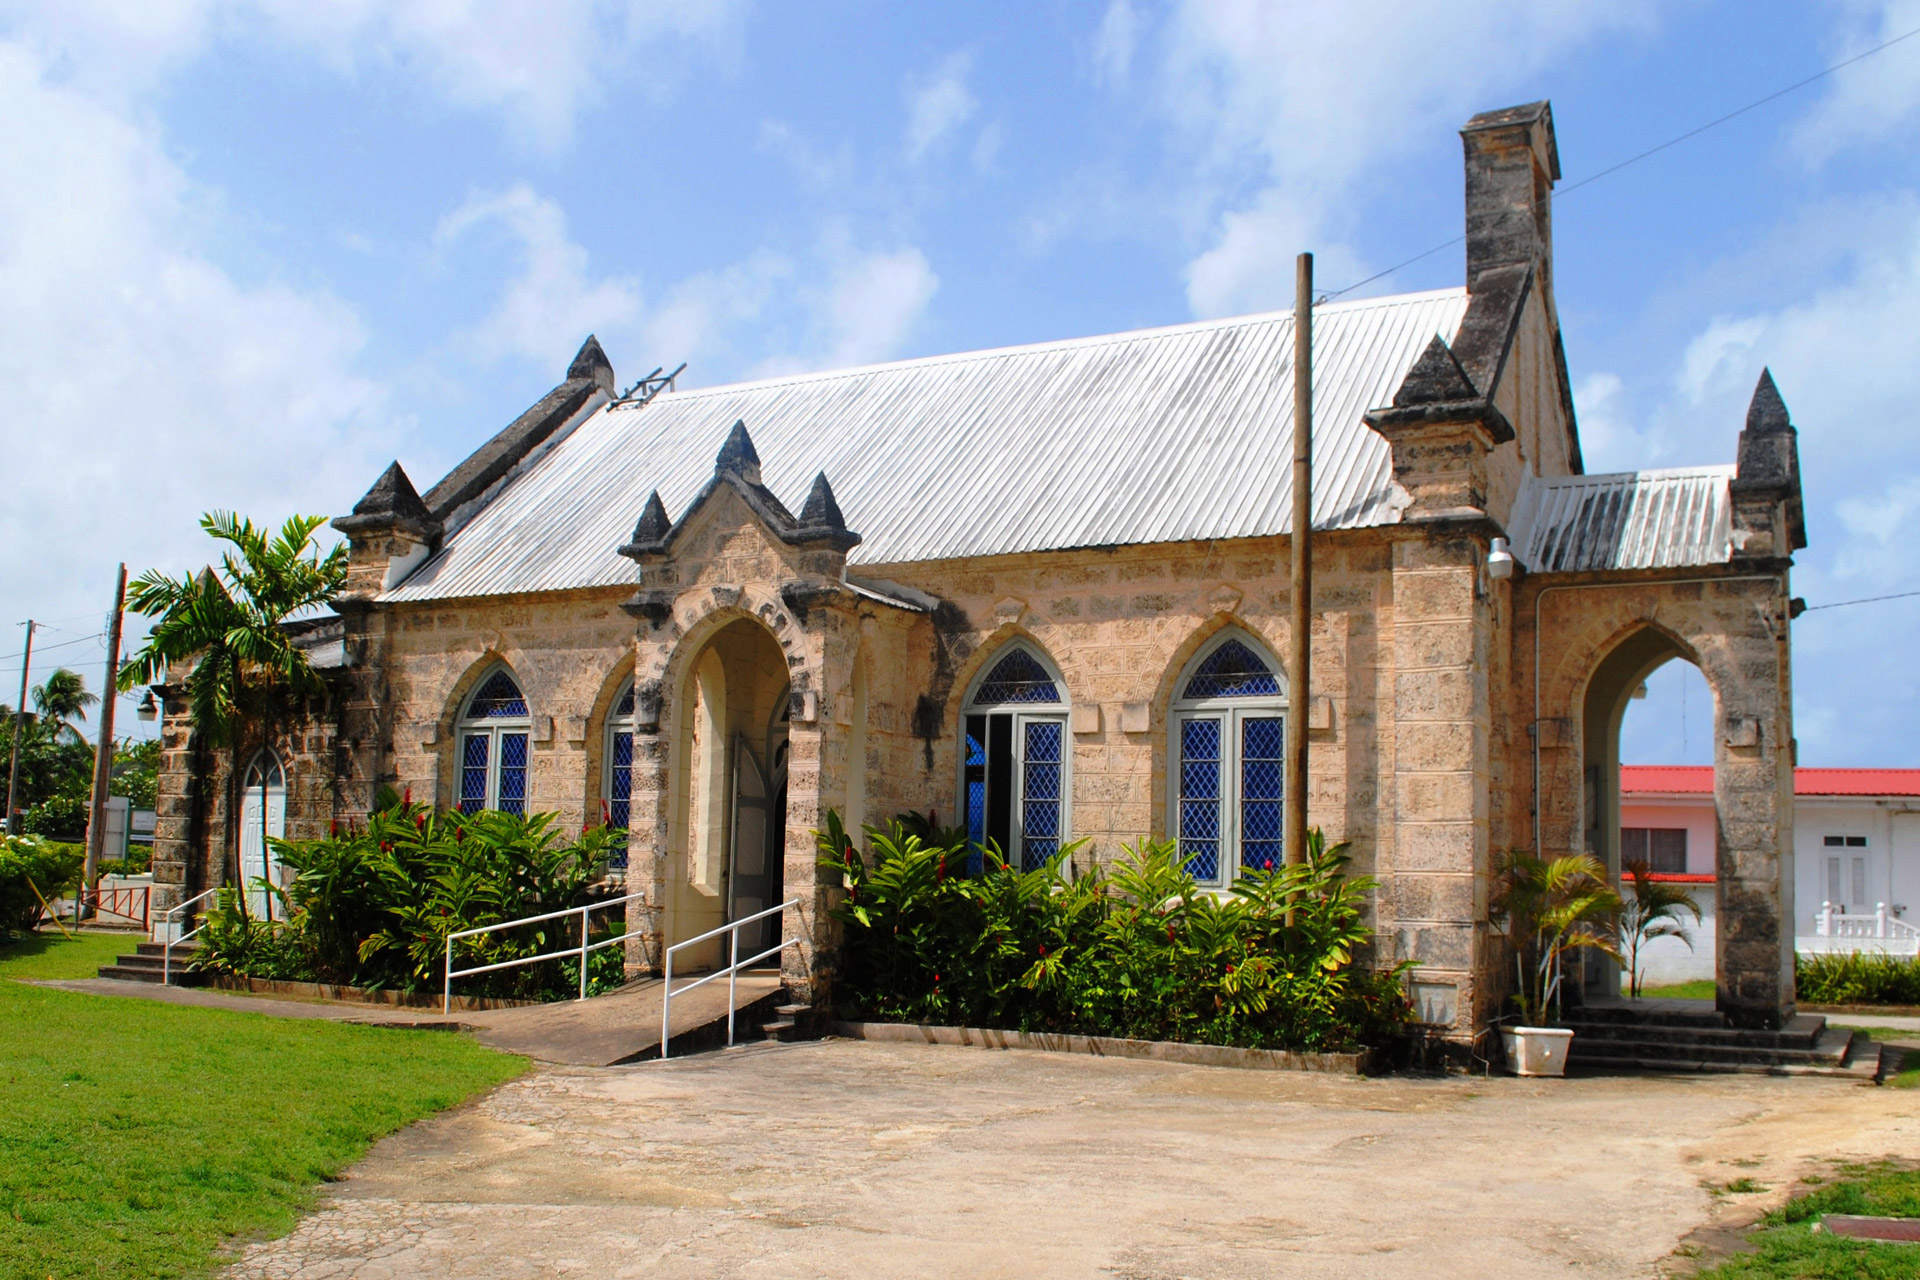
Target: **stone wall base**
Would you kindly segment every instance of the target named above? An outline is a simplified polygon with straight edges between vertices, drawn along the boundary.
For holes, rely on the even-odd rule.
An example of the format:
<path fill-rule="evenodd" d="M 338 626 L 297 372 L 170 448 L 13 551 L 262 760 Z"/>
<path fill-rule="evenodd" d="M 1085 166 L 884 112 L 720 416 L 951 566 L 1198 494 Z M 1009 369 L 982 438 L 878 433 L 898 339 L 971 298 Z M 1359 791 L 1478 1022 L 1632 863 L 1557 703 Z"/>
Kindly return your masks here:
<path fill-rule="evenodd" d="M 1387 1056 L 1378 1049 L 1364 1049 L 1355 1053 L 1314 1053 L 1175 1042 L 1159 1042 L 1107 1037 L 914 1024 L 832 1021 L 826 1024 L 827 1034 L 878 1042 L 938 1044 L 1003 1049 L 1020 1049 L 1244 1069 L 1294 1071 L 1350 1075 L 1375 1075 L 1387 1070 Z"/>

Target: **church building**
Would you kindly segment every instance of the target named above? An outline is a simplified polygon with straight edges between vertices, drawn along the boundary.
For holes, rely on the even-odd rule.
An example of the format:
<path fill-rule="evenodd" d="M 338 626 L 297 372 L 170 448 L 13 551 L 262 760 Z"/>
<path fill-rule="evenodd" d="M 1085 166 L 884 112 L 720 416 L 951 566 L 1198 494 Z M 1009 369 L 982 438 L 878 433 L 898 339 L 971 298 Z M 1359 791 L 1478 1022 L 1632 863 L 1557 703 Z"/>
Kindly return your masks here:
<path fill-rule="evenodd" d="M 1380 964 L 1409 960 L 1420 1019 L 1466 1046 L 1502 1011 L 1511 970 L 1488 916 L 1492 869 L 1502 850 L 1590 851 L 1619 868 L 1618 732 L 1629 697 L 1652 669 L 1675 657 L 1697 664 L 1714 692 L 1718 1007 L 1733 1026 L 1776 1027 L 1794 1012 L 1790 555 L 1805 545 L 1795 431 L 1771 379 L 1763 374 L 1744 423 L 1725 423 L 1726 463 L 1599 475 L 1584 472 L 1554 291 L 1550 198 L 1561 167 L 1545 102 L 1477 115 L 1465 125 L 1465 282 L 1437 291 L 1321 304 L 1313 320 L 1312 687 L 1289 687 L 1293 321 L 1290 311 L 684 390 L 656 373 L 625 392 L 591 337 L 558 386 L 423 493 L 395 463 L 335 527 L 351 539 L 351 575 L 336 616 L 305 625 L 302 637 L 333 693 L 252 760 L 215 755 L 198 778 L 179 684 L 164 685 L 166 754 L 155 846 L 156 875 L 182 897 L 219 880 L 227 770 L 244 769 L 249 800 L 291 839 L 364 817 L 382 786 L 448 807 L 556 811 L 565 824 L 626 826 L 633 967 L 656 963 L 663 946 L 782 902 L 788 984 L 817 1001 L 834 979 L 836 882 L 816 869 L 814 833 L 832 809 L 854 827 L 927 810 L 1031 866 L 1078 839 L 1082 863 L 1145 839 L 1178 840 L 1199 880 L 1217 888 L 1280 859 L 1284 727 L 1302 718 L 1311 744 L 1309 818 L 1380 883 L 1370 902 Z"/>

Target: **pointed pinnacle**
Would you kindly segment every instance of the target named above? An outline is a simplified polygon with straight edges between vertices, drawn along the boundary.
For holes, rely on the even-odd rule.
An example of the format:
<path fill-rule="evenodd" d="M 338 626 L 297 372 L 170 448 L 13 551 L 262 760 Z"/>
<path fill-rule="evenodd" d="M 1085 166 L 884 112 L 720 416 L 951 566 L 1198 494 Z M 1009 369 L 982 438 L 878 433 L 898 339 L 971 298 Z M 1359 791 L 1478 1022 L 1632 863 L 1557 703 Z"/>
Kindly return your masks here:
<path fill-rule="evenodd" d="M 825 473 L 821 472 L 816 476 L 799 518 L 799 525 L 804 528 L 821 528 L 843 531 L 846 527 L 844 517 L 839 507 Z"/>
<path fill-rule="evenodd" d="M 1450 347 L 1436 334 L 1409 370 L 1396 393 L 1393 402 L 1395 406 L 1426 404 L 1472 399 L 1478 394 Z"/>
<path fill-rule="evenodd" d="M 671 529 L 671 519 L 656 489 L 651 495 L 635 527 L 630 541 L 635 544 L 658 543 L 666 538 Z"/>
<path fill-rule="evenodd" d="M 1791 428 L 1790 416 L 1768 368 L 1762 368 L 1747 414 L 1746 430 L 1758 434 L 1767 434 L 1783 432 Z"/>
<path fill-rule="evenodd" d="M 760 460 L 743 420 L 738 420 L 733 426 L 716 459 L 715 472 L 735 472 L 752 483 L 760 483 Z"/>

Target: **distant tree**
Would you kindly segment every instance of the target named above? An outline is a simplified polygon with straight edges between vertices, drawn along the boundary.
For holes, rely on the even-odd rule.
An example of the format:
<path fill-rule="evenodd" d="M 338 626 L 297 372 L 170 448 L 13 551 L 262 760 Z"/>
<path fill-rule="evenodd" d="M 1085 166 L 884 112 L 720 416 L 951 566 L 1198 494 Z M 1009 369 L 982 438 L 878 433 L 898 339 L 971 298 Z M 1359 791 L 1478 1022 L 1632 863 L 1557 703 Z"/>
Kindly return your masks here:
<path fill-rule="evenodd" d="M 111 794 L 127 798 L 134 809 L 154 809 L 157 795 L 157 776 L 162 746 L 160 739 L 137 740 L 128 737 L 115 744 L 113 769 L 109 789 Z"/>
<path fill-rule="evenodd" d="M 305 698 L 324 691 L 323 682 L 288 636 L 284 623 L 332 601 L 345 584 L 348 552 L 343 544 L 323 552 L 313 539 L 325 517 L 294 516 L 277 533 L 227 512 L 213 512 L 202 517 L 201 528 L 228 547 L 219 565 L 176 579 L 152 570 L 131 583 L 127 603 L 130 610 L 156 620 L 144 646 L 120 669 L 119 686 L 123 691 L 160 680 L 170 668 L 186 670 L 185 689 L 197 759 L 196 776 L 205 776 L 210 751 L 228 747 L 236 764 L 249 743 L 272 741 L 275 726 Z M 241 768 L 230 768 L 227 792 L 229 883 L 238 879 L 238 817 Z"/>
<path fill-rule="evenodd" d="M 52 672 L 42 684 L 32 690 L 32 700 L 40 717 L 84 742 L 84 736 L 70 721 L 84 715 L 88 708 L 99 702 L 98 696 L 88 691 L 81 675 L 62 667 Z"/>

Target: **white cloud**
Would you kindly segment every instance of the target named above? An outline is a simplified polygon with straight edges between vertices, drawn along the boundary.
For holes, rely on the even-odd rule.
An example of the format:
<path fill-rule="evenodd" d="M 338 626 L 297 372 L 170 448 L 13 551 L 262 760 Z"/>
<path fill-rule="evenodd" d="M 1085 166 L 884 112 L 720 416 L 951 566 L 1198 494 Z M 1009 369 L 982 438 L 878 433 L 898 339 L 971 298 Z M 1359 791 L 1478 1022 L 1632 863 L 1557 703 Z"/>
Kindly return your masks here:
<path fill-rule="evenodd" d="M 518 271 L 506 280 L 496 309 L 472 331 L 479 354 L 491 357 L 511 355 L 528 357 L 544 366 L 563 368 L 588 332 L 599 332 L 603 337 L 630 329 L 639 318 L 642 304 L 638 283 L 621 277 L 591 278 L 586 250 L 568 237 L 565 213 L 555 204 L 521 183 L 501 193 L 477 195 L 442 221 L 435 234 L 436 244 L 446 249 L 487 226 L 498 225 L 517 243 Z"/>
<path fill-rule="evenodd" d="M 24 35 L 92 93 L 129 100 L 219 39 L 260 38 L 305 50 L 343 76 L 388 73 L 457 107 L 499 115 L 514 138 L 549 151 L 568 142 L 577 114 L 599 102 L 610 79 L 633 79 L 665 90 L 676 86 L 691 60 L 680 55 L 689 49 L 725 57 L 745 7 L 742 0 L 453 0 L 91 0 L 38 4 L 12 0 L 0 7 Z"/>
<path fill-rule="evenodd" d="M 1130 77 L 1141 21 L 1130 0 L 1111 0 L 1096 32 L 1093 49 L 1093 59 L 1098 81 L 1111 86 L 1123 86 Z"/>
<path fill-rule="evenodd" d="M 908 157 L 916 162 L 924 159 L 932 149 L 965 124 L 977 110 L 978 103 L 968 88 L 966 80 L 971 67 L 971 55 L 962 51 L 948 57 L 929 80 L 909 85 L 907 96 L 908 117 L 906 147 Z"/>
<path fill-rule="evenodd" d="M 1593 474 L 1655 466 L 1666 460 L 1666 441 L 1656 433 L 1639 430 L 1631 420 L 1624 382 L 1617 374 L 1602 371 L 1581 379 L 1572 390 L 1585 469 Z M 1677 463 L 1693 459 L 1671 459 Z"/>
<path fill-rule="evenodd" d="M 738 366 L 737 333 L 743 327 L 761 319 L 777 301 L 777 290 L 793 278 L 795 267 L 786 257 L 764 250 L 723 269 L 699 274 L 672 287 L 643 325 L 642 359 L 647 369 L 659 364 L 670 369 L 685 360 L 694 381 L 712 382 L 711 371 Z"/>
<path fill-rule="evenodd" d="M 1358 270 L 1358 259 L 1346 245 L 1357 182 L 1480 109 L 1501 103 L 1487 99 L 1598 31 L 1645 20 L 1652 4 L 1587 0 L 1545 7 L 1522 0 L 1476 0 L 1443 6 L 1409 6 L 1388 0 L 1278 6 L 1259 0 L 1183 0 L 1165 24 L 1161 98 L 1164 111 L 1186 134 L 1194 159 L 1193 192 L 1211 228 L 1210 245 L 1189 264 L 1187 297 L 1196 315 L 1279 306 L 1290 296 L 1290 267 L 1282 278 L 1275 265 L 1308 248 L 1329 265 L 1323 276 L 1337 287 L 1334 267 Z"/>
<path fill-rule="evenodd" d="M 275 519 L 296 510 L 345 510 L 390 458 L 405 430 L 378 386 L 353 371 L 364 336 L 352 310 L 324 293 L 234 278 L 197 247 L 219 230 L 206 224 L 212 201 L 167 158 L 151 130 L 133 125 L 71 85 L 53 82 L 34 50 L 0 41 L 0 275 L 0 455 L 7 459 L 8 501 L 0 506 L 0 614 L 10 617 L 97 613 L 105 608 L 114 561 L 127 558 L 134 571 L 205 563 L 210 547 L 194 525 L 199 512 L 221 506 Z"/>
<path fill-rule="evenodd" d="M 910 246 L 898 250 L 869 252 L 843 264 L 834 279 L 822 317 L 831 340 L 825 367 L 866 364 L 897 355 L 937 290 L 939 281 L 921 250 Z"/>
<path fill-rule="evenodd" d="M 1791 143 L 1802 158 L 1815 165 L 1847 147 L 1903 136 L 1910 140 L 1915 121 L 1920 118 L 1920 35 L 1836 72 L 1822 100 L 1792 131 Z M 1878 3 L 1850 0 L 1840 6 L 1845 12 L 1842 35 L 1832 52 L 1836 62 L 1855 56 L 1920 27 L 1920 0 L 1882 0 Z"/>

